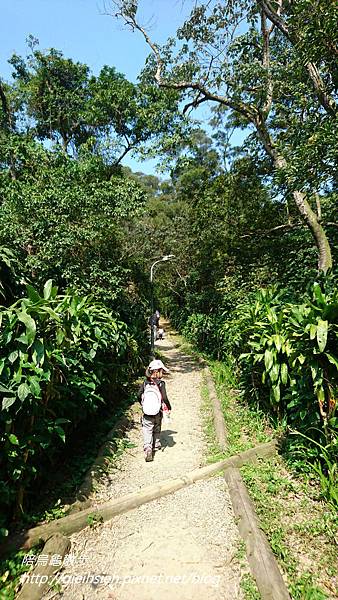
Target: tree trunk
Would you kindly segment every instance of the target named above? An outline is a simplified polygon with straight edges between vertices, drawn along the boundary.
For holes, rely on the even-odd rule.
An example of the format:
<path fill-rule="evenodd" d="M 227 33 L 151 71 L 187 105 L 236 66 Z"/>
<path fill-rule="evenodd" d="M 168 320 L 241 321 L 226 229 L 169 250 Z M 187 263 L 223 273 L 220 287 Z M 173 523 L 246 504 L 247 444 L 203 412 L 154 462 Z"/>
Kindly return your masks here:
<path fill-rule="evenodd" d="M 294 191 L 293 196 L 300 213 L 307 224 L 316 243 L 318 250 L 318 270 L 326 274 L 329 269 L 332 268 L 332 258 L 330 246 L 325 232 L 322 226 L 319 222 L 316 213 L 311 208 L 303 192 Z"/>
<path fill-rule="evenodd" d="M 318 270 L 326 274 L 328 270 L 332 267 L 332 255 L 328 239 L 324 230 L 320 223 L 317 215 L 312 209 L 306 198 L 306 194 L 298 190 L 291 190 L 292 195 L 299 212 L 309 229 L 315 241 L 318 251 Z M 260 119 L 254 123 L 261 140 L 268 154 L 271 158 L 277 171 L 285 171 L 288 165 L 286 160 L 276 149 L 265 123 Z"/>

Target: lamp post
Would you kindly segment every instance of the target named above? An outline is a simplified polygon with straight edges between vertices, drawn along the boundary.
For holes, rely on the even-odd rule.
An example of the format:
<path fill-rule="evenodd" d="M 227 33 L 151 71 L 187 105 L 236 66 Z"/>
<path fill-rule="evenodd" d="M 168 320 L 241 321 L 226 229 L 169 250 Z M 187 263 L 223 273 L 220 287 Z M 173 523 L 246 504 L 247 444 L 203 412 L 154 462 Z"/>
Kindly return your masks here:
<path fill-rule="evenodd" d="M 153 357 L 154 353 L 154 324 L 153 322 L 154 306 L 153 281 L 153 274 L 155 265 L 161 262 L 165 262 L 175 257 L 175 255 L 171 254 L 163 256 L 161 259 L 155 261 L 151 266 L 150 271 L 151 296 L 151 354 Z"/>

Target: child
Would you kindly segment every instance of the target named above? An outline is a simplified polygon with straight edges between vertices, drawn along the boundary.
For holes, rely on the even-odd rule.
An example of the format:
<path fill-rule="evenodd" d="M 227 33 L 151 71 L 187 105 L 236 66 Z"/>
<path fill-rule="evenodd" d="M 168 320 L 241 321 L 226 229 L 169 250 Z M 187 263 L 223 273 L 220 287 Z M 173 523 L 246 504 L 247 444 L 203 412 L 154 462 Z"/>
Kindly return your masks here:
<path fill-rule="evenodd" d="M 160 435 L 163 412 L 162 406 L 165 405 L 168 411 L 171 411 L 171 406 L 167 396 L 165 383 L 162 378 L 163 372 L 169 372 L 160 360 L 152 360 L 146 371 L 146 379 L 140 387 L 138 394 L 138 398 L 141 404 L 143 410 L 142 421 L 142 428 L 143 432 L 145 460 L 149 462 L 153 460 L 153 451 L 161 449 Z"/>
<path fill-rule="evenodd" d="M 165 333 L 163 328 L 159 328 L 158 331 L 158 338 L 159 340 L 163 340 L 164 338 L 164 333 Z"/>

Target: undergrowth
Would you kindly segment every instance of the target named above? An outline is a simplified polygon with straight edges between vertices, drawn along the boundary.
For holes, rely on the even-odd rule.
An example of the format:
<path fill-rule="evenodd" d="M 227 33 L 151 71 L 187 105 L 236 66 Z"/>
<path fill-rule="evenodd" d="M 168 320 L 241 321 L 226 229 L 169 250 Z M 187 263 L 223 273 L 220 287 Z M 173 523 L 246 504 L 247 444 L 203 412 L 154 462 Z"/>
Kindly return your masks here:
<path fill-rule="evenodd" d="M 335 598 L 337 571 L 335 545 L 337 522 L 337 515 L 330 503 L 323 501 L 320 486 L 305 474 L 300 475 L 282 455 L 261 461 L 258 465 L 247 465 L 241 469 L 241 473 L 250 493 L 262 528 L 266 534 L 272 549 L 287 580 L 290 593 L 293 600 L 321 600 Z M 283 432 L 271 426 L 264 413 L 246 404 L 238 388 L 236 372 L 231 362 L 225 363 L 213 362 L 210 366 L 218 394 L 221 400 L 227 430 L 229 445 L 229 454 L 234 454 L 260 443 L 265 442 Z M 242 587 L 247 599 L 252 600 L 257 598 L 247 577 Z"/>
<path fill-rule="evenodd" d="M 106 439 L 108 433 L 123 416 L 134 400 L 133 396 L 130 394 L 121 402 L 117 410 L 114 405 L 114 411 L 107 409 L 92 420 L 90 429 L 84 428 L 78 432 L 77 444 L 74 449 L 74 442 L 66 448 L 63 458 L 65 467 L 53 472 L 53 478 L 45 479 L 40 490 L 38 503 L 30 502 L 30 510 L 23 514 L 21 522 L 16 524 L 17 528 L 37 525 L 42 522 L 46 523 L 64 517 L 70 504 L 75 500 L 77 491 L 84 479 L 86 473 L 95 460 L 99 449 Z M 31 568 L 29 561 L 29 555 L 38 553 L 42 547 L 37 546 L 28 552 L 21 551 L 11 553 L 6 559 L 1 562 L 0 573 L 0 600 L 14 600 L 21 576 Z M 108 468 L 103 466 L 100 470 L 102 475 L 118 460 L 130 443 L 127 439 L 118 436 L 113 440 L 116 448 L 113 454 L 109 454 Z M 93 517 L 87 524 L 91 525 L 95 522 Z"/>

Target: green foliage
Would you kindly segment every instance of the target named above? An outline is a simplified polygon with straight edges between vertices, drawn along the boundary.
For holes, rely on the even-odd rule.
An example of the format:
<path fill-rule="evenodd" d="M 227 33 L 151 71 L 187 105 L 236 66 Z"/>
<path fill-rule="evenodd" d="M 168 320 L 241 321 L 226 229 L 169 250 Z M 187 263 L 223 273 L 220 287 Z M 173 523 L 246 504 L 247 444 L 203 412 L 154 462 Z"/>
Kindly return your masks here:
<path fill-rule="evenodd" d="M 288 445 L 288 449 L 293 461 L 293 465 L 297 467 L 297 461 L 299 461 L 304 470 L 304 463 L 310 477 L 313 476 L 319 481 L 323 496 L 332 506 L 335 511 L 338 506 L 338 482 L 337 463 L 336 459 L 338 452 L 338 434 L 331 431 L 330 442 L 324 446 L 301 432 L 294 431 L 295 439 L 290 438 Z M 306 441 L 311 443 L 306 446 Z"/>
<path fill-rule="evenodd" d="M 39 285 L 51 276 L 63 290 L 71 286 L 83 294 L 93 293 L 96 298 L 112 306 L 120 304 L 129 283 L 134 263 L 124 250 L 131 223 L 139 217 L 144 203 L 144 193 L 136 182 L 127 178 L 117 171 L 112 176 L 101 161 L 84 154 L 77 162 L 61 153 L 46 152 L 34 142 L 20 140 L 16 156 L 17 164 L 17 174 L 14 180 L 5 173 L 0 174 L 0 187 L 3 197 L 0 213 L 1 234 L 0 238 L 14 249 L 20 260 L 26 281 L 34 280 Z"/>
<path fill-rule="evenodd" d="M 308 446 L 292 444 L 298 458 L 301 450 L 302 457 L 308 461 L 320 481 L 323 493 L 330 502 L 336 503 L 337 472 L 335 463 L 337 452 L 337 426 L 336 407 L 338 388 L 338 292 L 333 279 L 327 278 L 321 282 L 314 282 L 303 299 L 302 303 L 291 302 L 291 297 L 287 290 L 274 287 L 259 290 L 233 311 L 229 320 L 229 313 L 191 314 L 182 329 L 185 336 L 199 348 L 213 357 L 227 362 L 229 355 L 235 357 L 240 367 L 242 388 L 251 403 L 263 410 L 277 423 L 299 430 L 300 434 L 306 435 Z"/>
<path fill-rule="evenodd" d="M 188 317 L 182 329 L 182 333 L 188 340 L 192 342 L 200 349 L 212 356 L 218 359 L 224 357 L 224 353 L 226 342 L 223 336 L 223 332 L 222 327 L 223 323 L 222 318 L 215 316 L 202 314 L 193 314 Z"/>
<path fill-rule="evenodd" d="M 14 74 L 18 96 L 21 98 L 22 106 L 26 105 L 27 117 L 33 120 L 33 130 L 38 139 L 48 139 L 61 142 L 65 151 L 71 141 L 77 145 L 86 140 L 90 134 L 83 117 L 83 108 L 88 96 L 87 84 L 89 71 L 87 66 L 63 57 L 62 53 L 52 48 L 47 53 L 34 49 L 26 61 L 18 55 L 13 55 L 9 62 L 14 66 Z"/>
<path fill-rule="evenodd" d="M 303 440 L 304 447 L 299 455 L 299 464 L 302 460 L 302 475 L 294 472 L 295 460 L 294 455 L 292 462 L 288 460 L 285 452 L 274 457 L 242 468 L 241 473 L 249 490 L 261 526 L 266 535 L 284 573 L 292 598 L 322 598 L 331 597 L 330 590 L 334 590 L 336 573 L 335 546 L 334 539 L 336 534 L 337 512 L 333 506 L 321 501 L 318 486 L 310 469 L 304 474 L 305 466 L 304 457 L 314 449 L 315 444 L 296 434 L 289 437 L 294 446 L 293 453 Z M 228 358 L 226 362 L 211 362 L 210 366 L 225 418 L 228 436 L 229 456 L 260 443 L 265 442 L 276 435 L 264 413 L 248 403 L 240 389 L 240 372 L 234 361 Z M 245 588 L 250 599 L 250 587 Z"/>
<path fill-rule="evenodd" d="M 86 419 L 97 410 L 102 403 L 109 400 L 112 387 L 116 390 L 125 387 L 139 366 L 138 349 L 125 324 L 117 320 L 104 306 L 94 302 L 90 297 L 79 297 L 73 294 L 58 295 L 56 288 L 49 279 L 45 284 L 42 296 L 31 286 L 27 285 L 27 296 L 6 309 L 1 309 L 1 358 L 0 362 L 2 407 L 0 419 L 2 456 L 1 473 L 2 504 L 8 508 L 16 498 L 16 510 L 22 510 L 23 491 L 37 478 L 42 463 L 53 463 L 58 449 L 73 432 L 80 421 Z"/>
<path fill-rule="evenodd" d="M 90 149 L 93 154 L 101 156 L 109 164 L 118 165 L 127 153 L 134 150 L 144 154 L 151 151 L 149 144 L 157 139 L 159 134 L 171 136 L 182 120 L 177 110 L 178 95 L 175 91 L 164 92 L 150 83 L 134 84 L 128 81 L 123 74 L 117 72 L 115 68 L 105 65 L 98 76 L 91 75 L 88 66 L 64 57 L 61 52 L 53 48 L 47 51 L 39 51 L 37 40 L 30 41 L 31 53 L 25 58 L 14 54 L 9 61 L 14 69 L 13 73 L 14 83 L 11 91 L 17 101 L 13 108 L 20 118 L 16 118 L 17 124 L 21 120 L 35 139 L 48 140 L 57 146 L 61 145 L 63 152 L 71 154 L 84 148 Z"/>
<path fill-rule="evenodd" d="M 31 564 L 35 564 L 33 561 L 30 565 L 30 559 L 34 560 L 34 552 L 25 553 L 24 551 L 19 551 L 2 561 L 0 573 L 0 596 L 1 600 L 15 600 L 16 595 L 15 590 L 20 581 L 21 575 L 31 570 Z"/>
<path fill-rule="evenodd" d="M 0 296 L 3 302 L 7 304 L 14 300 L 21 286 L 20 283 L 20 277 L 22 274 L 22 267 L 14 252 L 5 246 L 0 246 Z"/>
<path fill-rule="evenodd" d="M 329 437 L 329 428 L 335 426 L 334 413 L 336 402 L 335 397 L 338 381 L 337 339 L 338 325 L 338 300 L 337 289 L 323 294 L 320 284 L 315 282 L 312 287 L 312 294 L 308 296 L 302 304 L 285 303 L 282 298 L 282 294 L 264 290 L 258 293 L 253 309 L 246 323 L 248 352 L 241 355 L 246 371 L 251 373 L 252 393 L 263 404 L 267 403 L 280 419 L 286 417 L 288 422 L 300 424 L 304 427 L 317 426 L 322 418 L 325 433 Z"/>

